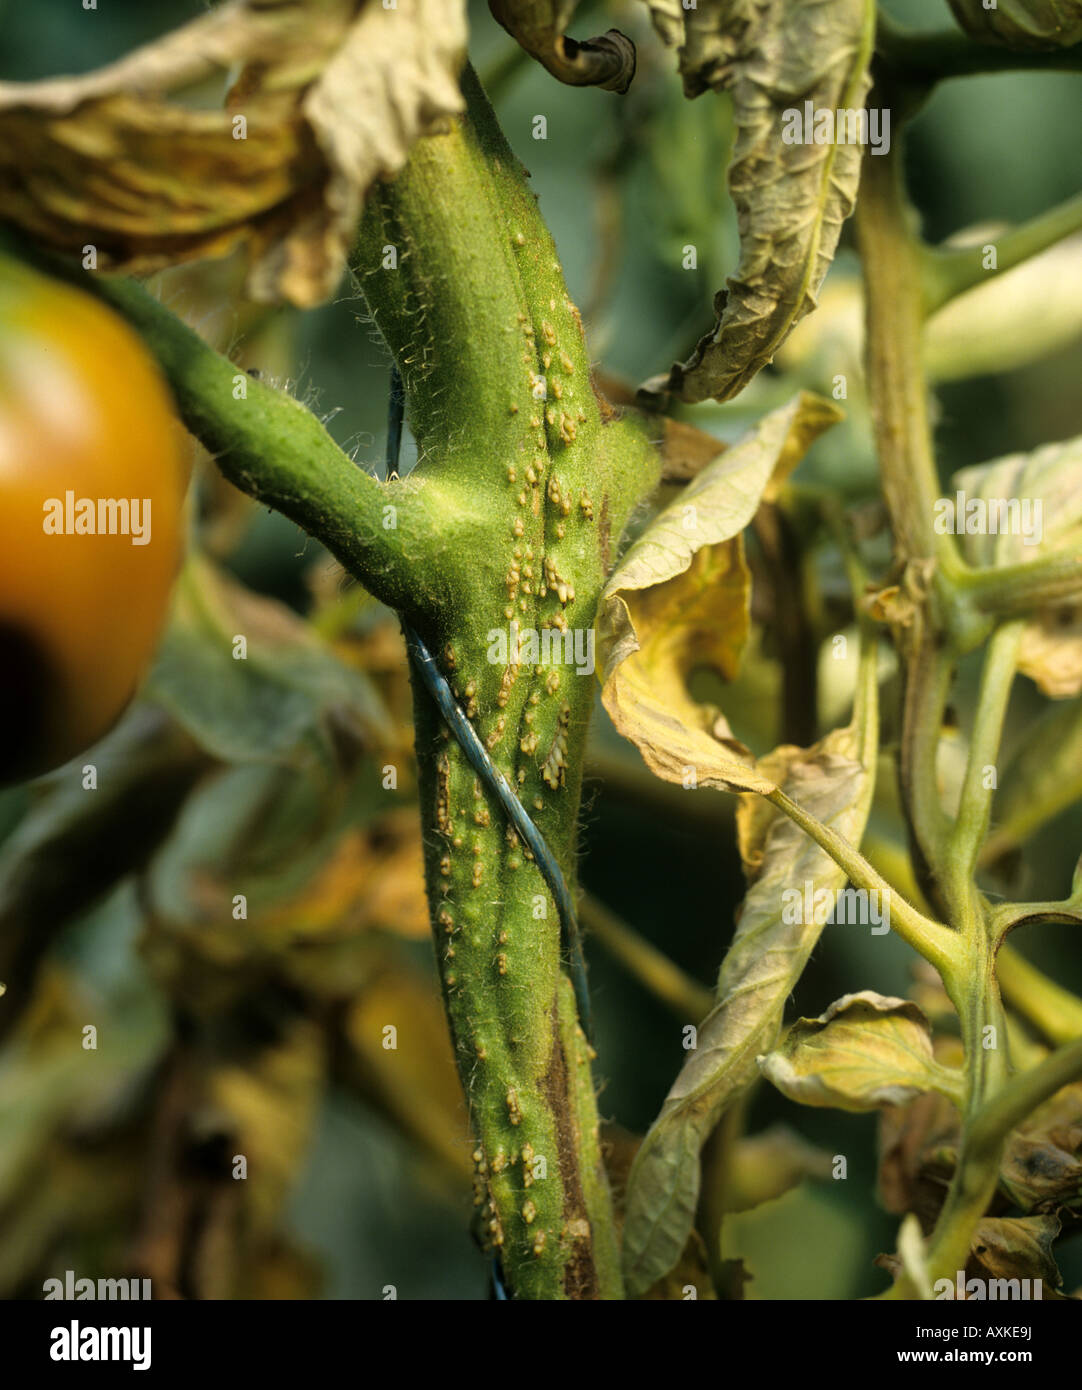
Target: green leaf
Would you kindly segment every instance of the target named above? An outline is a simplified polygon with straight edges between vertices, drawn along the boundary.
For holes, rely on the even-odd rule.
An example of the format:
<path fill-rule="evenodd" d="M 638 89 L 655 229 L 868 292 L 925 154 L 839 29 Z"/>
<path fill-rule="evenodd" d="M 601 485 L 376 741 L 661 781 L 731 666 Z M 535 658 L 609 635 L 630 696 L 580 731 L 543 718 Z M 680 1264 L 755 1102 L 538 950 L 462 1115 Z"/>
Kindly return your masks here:
<path fill-rule="evenodd" d="M 786 143 L 787 111 L 804 115 L 809 100 L 815 112 L 861 111 L 869 87 L 868 68 L 874 40 L 875 7 L 871 0 L 832 0 L 815 4 L 792 4 L 785 0 L 734 0 L 724 5 L 704 5 L 685 14 L 683 34 L 677 32 L 669 6 L 655 10 L 655 21 L 671 43 L 681 40 L 680 67 L 689 97 L 710 88 L 731 90 L 737 131 L 728 179 L 741 231 L 741 256 L 736 272 L 715 299 L 716 323 L 687 362 L 675 365 L 668 377 L 647 383 L 647 392 L 673 392 L 688 402 L 734 397 L 768 363 L 796 323 L 810 311 L 833 259 L 842 224 L 854 207 L 863 151 L 860 143 Z"/>
<path fill-rule="evenodd" d="M 762 498 L 781 485 L 816 436 L 842 416 L 831 402 L 803 392 L 789 404 L 765 417 L 755 428 L 703 469 L 632 545 L 605 587 L 600 606 L 599 637 L 602 699 L 619 732 L 636 744 L 650 769 L 662 779 L 684 785 L 709 786 L 724 790 L 771 791 L 775 782 L 756 768 L 751 753 L 734 739 L 723 715 L 692 700 L 686 682 L 691 668 L 712 665 L 727 679 L 735 675 L 749 626 L 750 578 L 744 561 L 741 532 L 752 519 Z"/>
<path fill-rule="evenodd" d="M 253 594 L 196 558 L 188 563 L 178 586 L 173 616 L 146 687 L 146 696 L 166 708 L 206 750 L 225 761 L 301 764 L 315 757 L 331 765 L 342 751 L 392 737 L 387 717 L 367 679 L 346 667 L 312 630 L 283 605 Z M 242 656 L 238 638 L 244 638 L 246 656 Z"/>
<path fill-rule="evenodd" d="M 786 1003 L 819 937 L 823 923 L 785 921 L 782 893 L 792 883 L 810 882 L 816 888 L 841 889 L 846 874 L 784 815 L 775 811 L 757 824 L 763 848 L 758 874 L 745 899 L 735 936 L 720 970 L 716 1006 L 700 1027 L 697 1040 L 638 1153 L 629 1178 L 624 1235 L 624 1273 L 632 1296 L 665 1275 L 678 1259 L 692 1225 L 699 1194 L 701 1148 L 728 1106 L 757 1076 L 756 1058 L 775 1045 Z M 874 678 L 860 690 L 851 726 L 832 732 L 811 750 L 783 749 L 786 770 L 782 783 L 785 792 L 820 820 L 857 845 L 862 837 L 873 793 L 878 726 Z"/>
<path fill-rule="evenodd" d="M 761 1072 L 789 1099 L 808 1105 L 862 1111 L 903 1103 L 926 1091 L 937 1091 L 956 1101 L 961 1097 L 961 1077 L 935 1063 L 928 1022 L 917 1005 L 909 1001 L 865 991 L 841 997 L 818 1019 L 800 1019 L 790 1028 L 780 1048 L 758 1059 Z"/>
<path fill-rule="evenodd" d="M 9 988 L 0 1013 L 0 1035 L 6 1034 L 27 1004 L 40 964 L 67 923 L 87 912 L 124 877 L 138 871 L 170 832 L 179 808 L 198 780 L 213 766 L 210 759 L 160 710 L 139 701 L 105 738 L 67 765 L 37 782 L 31 808 L 0 848 L 0 978 Z M 97 791 L 84 790 L 82 768 L 89 762 L 97 769 Z"/>
<path fill-rule="evenodd" d="M 1018 50 L 1046 50 L 1073 45 L 1082 41 L 1082 0 L 998 0 L 990 9 L 983 0 L 948 0 L 958 25 L 972 38 L 980 43 L 1000 43 Z"/>

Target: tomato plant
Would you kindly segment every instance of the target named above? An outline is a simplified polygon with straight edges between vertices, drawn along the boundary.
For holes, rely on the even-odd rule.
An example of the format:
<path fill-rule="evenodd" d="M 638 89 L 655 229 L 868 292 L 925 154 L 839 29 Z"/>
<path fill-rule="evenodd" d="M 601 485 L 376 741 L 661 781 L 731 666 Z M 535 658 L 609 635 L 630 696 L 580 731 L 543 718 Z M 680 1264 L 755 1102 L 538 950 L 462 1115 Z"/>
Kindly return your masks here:
<path fill-rule="evenodd" d="M 571 39 L 572 2 L 489 0 L 503 35 L 467 0 L 235 1 L 86 76 L 0 85 L 0 206 L 12 249 L 2 288 L 2 605 L 13 724 L 54 759 L 96 737 L 126 701 L 153 646 L 179 548 L 179 470 L 159 369 L 206 459 L 194 540 L 142 698 L 99 750 L 107 793 L 91 801 L 69 768 L 32 802 L 0 797 L 0 1033 L 18 1039 L 10 1095 L 56 1080 L 41 1112 L 18 1105 L 0 1204 L 17 1229 L 0 1289 L 36 1289 L 57 1250 L 191 1298 L 314 1296 L 321 1281 L 286 1216 L 296 1192 L 365 1295 L 458 1294 L 457 1269 L 495 1300 L 949 1298 L 1012 1285 L 1077 1299 L 1082 1269 L 1082 1009 L 1076 951 L 1028 949 L 1033 937 L 1082 923 L 1077 844 L 1082 806 L 1082 218 L 1054 96 L 1082 72 L 1079 0 L 952 0 L 956 29 L 915 32 L 869 0 L 610 0 L 618 30 Z M 326 1158 L 344 1092 L 429 1168 L 412 1187 L 398 1151 L 349 1191 L 438 1265 L 420 1187 L 434 1173 L 463 1262 L 432 1285 L 320 1203 L 356 1155 L 350 1135 Z M 72 1040 L 85 997 L 68 930 L 127 933 L 128 994 L 102 1006 L 129 1031 L 92 1073 Z M 1036 109 L 1059 145 L 1039 158 L 1013 133 L 1017 183 L 983 171 L 981 139 Z M 79 1176 L 68 1208 L 43 1219 L 24 1154 L 50 1151 Z M 310 344 L 352 296 L 365 330 L 310 359 Z M 76 1101 L 99 1122 L 100 1149 L 79 1153 Z M 587 171 L 598 196 L 597 236 L 580 203 Z M 144 496 L 154 516 L 146 547 L 132 533 Z M 1022 82 L 1018 110 L 981 83 Z M 484 34 L 466 60 L 468 16 Z"/>
<path fill-rule="evenodd" d="M 4 726 L 16 732 L 0 756 L 0 778 L 20 780 L 59 765 L 100 738 L 130 702 L 160 635 L 181 556 L 188 448 L 159 368 L 132 329 L 96 299 L 5 257 L 0 258 L 0 629 L 2 661 L 14 678 L 4 683 Z"/>

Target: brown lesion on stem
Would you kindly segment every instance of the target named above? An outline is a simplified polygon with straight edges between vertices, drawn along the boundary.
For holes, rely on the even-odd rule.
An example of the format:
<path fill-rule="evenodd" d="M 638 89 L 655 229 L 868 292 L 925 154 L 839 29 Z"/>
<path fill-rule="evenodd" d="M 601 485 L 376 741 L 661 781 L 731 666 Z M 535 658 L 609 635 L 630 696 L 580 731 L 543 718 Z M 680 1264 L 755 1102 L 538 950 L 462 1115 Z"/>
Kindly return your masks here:
<path fill-rule="evenodd" d="M 559 1151 L 558 1156 L 564 1199 L 564 1227 L 561 1237 L 569 1243 L 570 1251 L 563 1275 L 565 1295 L 569 1300 L 597 1300 L 601 1298 L 600 1282 L 593 1256 L 588 1211 L 579 1168 L 579 1156 L 571 1119 L 570 1079 L 559 1028 L 558 1011 L 554 999 L 552 1014 L 552 1051 L 549 1065 L 541 1081 L 541 1091 L 555 1121 Z"/>

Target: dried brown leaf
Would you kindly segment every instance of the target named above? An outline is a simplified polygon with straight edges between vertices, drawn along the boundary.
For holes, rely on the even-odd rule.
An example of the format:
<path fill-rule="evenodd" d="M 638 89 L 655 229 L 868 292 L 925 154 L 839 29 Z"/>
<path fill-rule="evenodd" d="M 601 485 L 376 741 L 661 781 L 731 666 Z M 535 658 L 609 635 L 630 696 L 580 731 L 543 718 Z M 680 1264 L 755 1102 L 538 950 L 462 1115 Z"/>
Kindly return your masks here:
<path fill-rule="evenodd" d="M 356 0 L 281 0 L 274 4 L 235 0 L 88 76 L 0 84 L 0 197 L 8 219 L 47 245 L 83 256 L 88 245 L 95 248 L 98 268 L 145 273 L 192 258 L 223 254 L 245 241 L 252 259 L 248 290 L 253 298 L 309 306 L 326 299 L 341 278 L 363 197 L 373 181 L 401 169 L 414 140 L 463 106 L 457 80 L 466 38 L 464 0 L 401 0 L 394 10 Z M 221 106 L 207 105 L 207 95 L 237 66 L 241 73 Z"/>

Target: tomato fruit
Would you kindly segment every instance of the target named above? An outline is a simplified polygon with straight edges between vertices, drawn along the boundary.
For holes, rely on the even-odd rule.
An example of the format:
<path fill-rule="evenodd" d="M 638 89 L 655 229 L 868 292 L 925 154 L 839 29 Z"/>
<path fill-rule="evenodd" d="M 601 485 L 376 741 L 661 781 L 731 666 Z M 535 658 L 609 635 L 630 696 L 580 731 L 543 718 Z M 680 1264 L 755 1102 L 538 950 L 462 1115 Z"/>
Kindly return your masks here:
<path fill-rule="evenodd" d="M 92 297 L 0 255 L 0 782 L 18 781 L 58 766 L 102 737 L 128 704 L 156 647 L 182 553 L 188 446 L 163 378 L 142 341 L 119 317 Z"/>

